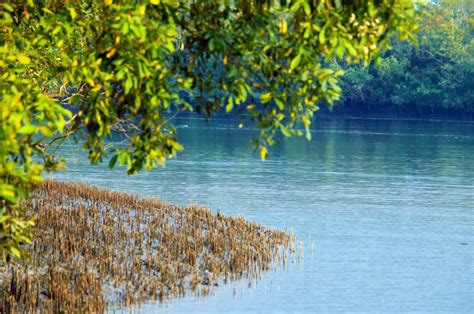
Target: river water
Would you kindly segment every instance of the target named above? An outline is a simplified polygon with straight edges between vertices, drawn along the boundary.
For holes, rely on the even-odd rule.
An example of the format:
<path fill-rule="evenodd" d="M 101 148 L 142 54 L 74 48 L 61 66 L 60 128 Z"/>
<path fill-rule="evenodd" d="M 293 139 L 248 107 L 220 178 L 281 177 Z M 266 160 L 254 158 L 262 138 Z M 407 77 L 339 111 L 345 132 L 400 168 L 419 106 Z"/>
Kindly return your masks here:
<path fill-rule="evenodd" d="M 66 144 L 61 151 L 69 161 L 68 170 L 52 176 L 62 180 L 80 181 L 180 204 L 199 203 L 232 215 L 239 215 L 266 225 L 293 231 L 296 237 L 304 242 L 305 261 L 291 263 L 284 269 L 265 273 L 258 282 L 240 281 L 220 287 L 210 296 L 203 298 L 190 295 L 163 305 L 151 304 L 142 306 L 138 311 L 151 312 L 337 312 L 353 311 L 368 312 L 439 312 L 474 313 L 474 124 L 461 122 L 342 119 L 317 119 L 314 123 L 313 140 L 286 140 L 271 150 L 268 160 L 262 161 L 248 143 L 257 131 L 249 128 L 238 129 L 238 120 L 215 118 L 208 124 L 202 119 L 193 116 L 174 119 L 179 127 L 179 139 L 186 149 L 177 158 L 169 161 L 165 167 L 130 177 L 121 169 L 108 170 L 107 164 L 90 166 L 74 144 Z"/>

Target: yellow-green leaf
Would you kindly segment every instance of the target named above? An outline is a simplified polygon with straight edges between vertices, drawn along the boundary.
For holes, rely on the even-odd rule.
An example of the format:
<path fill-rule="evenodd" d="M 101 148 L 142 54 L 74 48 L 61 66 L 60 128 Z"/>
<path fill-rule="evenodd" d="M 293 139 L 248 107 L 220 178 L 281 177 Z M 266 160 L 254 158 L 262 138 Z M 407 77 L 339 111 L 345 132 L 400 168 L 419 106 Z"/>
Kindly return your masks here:
<path fill-rule="evenodd" d="M 70 13 L 72 19 L 74 20 L 77 16 L 77 14 L 74 8 L 70 7 L 69 6 L 68 10 Z"/>
<path fill-rule="evenodd" d="M 11 12 L 15 11 L 14 10 L 13 6 L 7 3 L 3 3 L 3 7 L 4 7 L 6 11 Z"/>
<path fill-rule="evenodd" d="M 227 103 L 226 107 L 226 111 L 227 113 L 231 111 L 232 111 L 234 103 L 233 105 L 233 97 L 229 97 L 228 103 Z"/>
<path fill-rule="evenodd" d="M 325 44 L 326 42 L 325 29 L 323 28 L 319 34 L 319 41 L 321 44 Z"/>
<path fill-rule="evenodd" d="M 267 148 L 265 146 L 261 146 L 260 149 L 260 158 L 263 160 L 265 160 L 267 155 Z"/>
<path fill-rule="evenodd" d="M 294 58 L 293 58 L 290 64 L 290 70 L 292 70 L 296 68 L 300 63 L 302 58 L 301 54 L 299 54 Z"/>
<path fill-rule="evenodd" d="M 292 134 L 291 133 L 287 127 L 282 124 L 279 125 L 279 126 L 282 133 L 285 137 L 291 137 Z"/>
<path fill-rule="evenodd" d="M 29 124 L 21 127 L 18 131 L 18 133 L 27 135 L 35 133 L 37 129 L 37 126 L 30 124 Z"/>
<path fill-rule="evenodd" d="M 262 94 L 260 97 L 261 102 L 263 103 L 267 103 L 271 100 L 272 96 L 272 93 L 271 92 L 267 92 L 267 93 Z"/>
<path fill-rule="evenodd" d="M 13 246 L 12 246 L 9 248 L 11 252 L 15 257 L 20 258 L 21 256 L 21 251 L 17 248 Z"/>

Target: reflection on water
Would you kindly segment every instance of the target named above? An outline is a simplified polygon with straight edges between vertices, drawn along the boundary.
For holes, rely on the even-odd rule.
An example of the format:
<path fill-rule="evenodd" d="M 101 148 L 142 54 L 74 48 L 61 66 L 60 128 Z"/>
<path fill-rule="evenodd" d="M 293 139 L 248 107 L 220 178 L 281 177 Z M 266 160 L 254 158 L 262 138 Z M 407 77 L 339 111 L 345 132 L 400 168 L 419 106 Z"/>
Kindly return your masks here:
<path fill-rule="evenodd" d="M 69 170 L 53 176 L 63 180 L 84 181 L 114 189 L 155 197 L 174 203 L 198 203 L 234 215 L 241 215 L 267 225 L 290 230 L 305 243 L 305 262 L 291 264 L 283 271 L 267 273 L 250 290 L 246 281 L 220 287 L 214 296 L 198 300 L 191 295 L 160 308 L 159 311 L 211 312 L 234 311 L 321 311 L 330 312 L 353 311 L 372 312 L 423 311 L 474 312 L 474 145 L 474 124 L 450 122 L 371 120 L 317 120 L 314 127 L 313 141 L 287 140 L 270 151 L 269 160 L 262 162 L 248 144 L 257 131 L 251 129 L 237 129 L 238 121 L 217 118 L 207 125 L 202 119 L 187 117 L 174 119 L 179 128 L 179 138 L 187 149 L 163 168 L 128 178 L 123 169 L 108 170 L 107 164 L 90 166 L 75 145 L 65 146 L 62 151 L 69 160 Z M 160 305 L 142 306 L 143 312 L 155 312 Z"/>

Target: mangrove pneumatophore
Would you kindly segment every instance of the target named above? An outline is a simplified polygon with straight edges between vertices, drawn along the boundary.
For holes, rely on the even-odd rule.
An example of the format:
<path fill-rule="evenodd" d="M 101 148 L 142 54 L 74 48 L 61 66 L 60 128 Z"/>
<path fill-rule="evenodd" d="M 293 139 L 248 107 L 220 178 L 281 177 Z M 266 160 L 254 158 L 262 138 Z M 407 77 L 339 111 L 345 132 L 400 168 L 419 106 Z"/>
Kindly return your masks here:
<path fill-rule="evenodd" d="M 220 283 L 241 278 L 256 278 L 263 271 L 283 263 L 294 241 L 292 236 L 282 231 L 273 230 L 238 217 L 229 217 L 220 213 L 214 214 L 208 209 L 196 206 L 183 207 L 166 204 L 154 199 L 144 199 L 125 193 L 114 192 L 82 184 L 64 183 L 48 180 L 38 186 L 31 199 L 25 202 L 29 214 L 37 217 L 33 244 L 27 248 L 31 258 L 25 261 L 16 261 L 0 266 L 0 291 L 1 312 L 43 312 L 74 311 L 103 312 L 108 309 L 125 306 L 133 306 L 144 302 L 182 296 L 191 291 L 200 295 L 207 295 L 213 287 Z"/>

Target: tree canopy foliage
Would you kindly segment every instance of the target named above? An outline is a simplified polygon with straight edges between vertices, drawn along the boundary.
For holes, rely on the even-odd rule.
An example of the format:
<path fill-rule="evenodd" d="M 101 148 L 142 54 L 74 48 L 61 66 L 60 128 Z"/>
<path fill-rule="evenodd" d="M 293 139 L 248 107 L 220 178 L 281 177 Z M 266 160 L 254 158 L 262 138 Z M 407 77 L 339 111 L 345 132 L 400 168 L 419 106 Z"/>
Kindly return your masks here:
<path fill-rule="evenodd" d="M 371 0 L 367 1 L 323 0 L 230 0 L 226 1 L 204 0 L 179 1 L 171 0 L 129 1 L 124 0 L 28 1 L 17 0 L 0 4 L 0 98 L 1 102 L 0 157 L 0 244 L 4 259 L 22 254 L 20 243 L 29 243 L 34 219 L 25 216 L 20 203 L 35 183 L 42 180 L 41 174 L 44 169 L 57 170 L 64 166 L 55 155 L 56 147 L 69 136 L 79 133 L 92 163 L 99 163 L 109 154 L 111 167 L 117 162 L 126 165 L 130 174 L 162 164 L 183 148 L 177 141 L 176 130 L 167 116 L 170 112 L 193 111 L 201 112 L 208 117 L 214 112 L 235 110 L 244 114 L 242 124 L 254 124 L 261 130 L 254 142 L 264 160 L 268 146 L 276 143 L 275 135 L 280 132 L 285 136 L 300 136 L 305 134 L 295 126 L 303 125 L 309 139 L 311 118 L 321 103 L 331 104 L 341 96 L 337 81 L 344 72 L 332 70 L 327 61 L 335 58 L 350 63 L 368 63 L 390 45 L 392 34 L 404 39 L 414 38 L 417 11 L 413 2 L 406 0 Z M 127 144 L 107 151 L 104 143 L 115 131 L 127 137 Z M 224 69 L 217 76 L 206 69 L 210 66 Z M 188 91 L 197 91 L 196 101 L 189 101 Z"/>
<path fill-rule="evenodd" d="M 379 66 L 363 67 L 356 65 L 339 65 L 346 70 L 346 74 L 342 81 L 344 95 L 340 104 L 352 111 L 367 112 L 396 112 L 421 116 L 431 113 L 455 113 L 467 115 L 474 113 L 474 36 L 474 23 L 473 2 L 462 0 L 444 0 L 426 4 L 420 11 L 419 20 L 420 30 L 418 34 L 418 47 L 393 39 L 392 49 L 382 53 Z"/>

